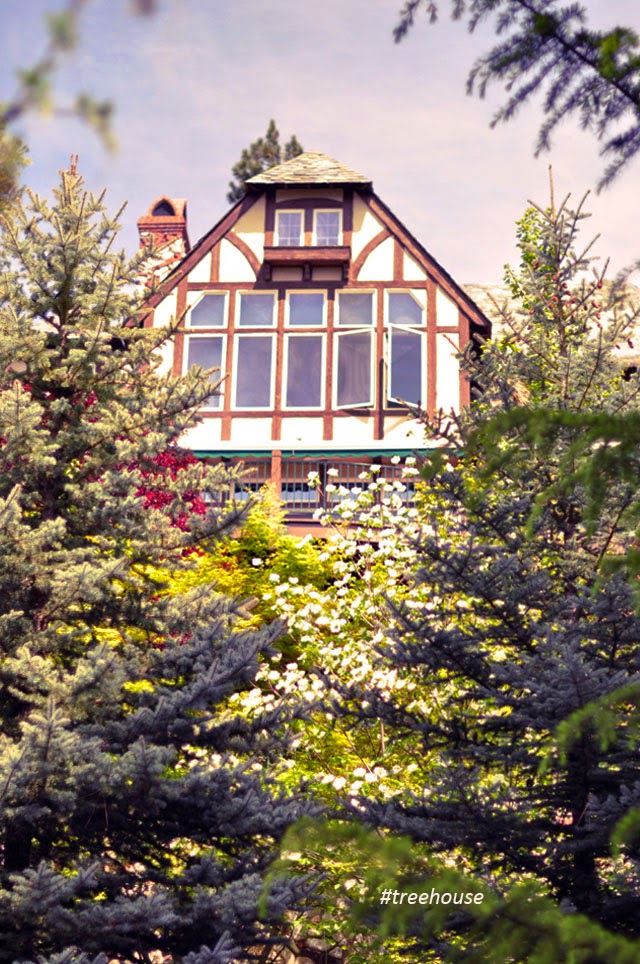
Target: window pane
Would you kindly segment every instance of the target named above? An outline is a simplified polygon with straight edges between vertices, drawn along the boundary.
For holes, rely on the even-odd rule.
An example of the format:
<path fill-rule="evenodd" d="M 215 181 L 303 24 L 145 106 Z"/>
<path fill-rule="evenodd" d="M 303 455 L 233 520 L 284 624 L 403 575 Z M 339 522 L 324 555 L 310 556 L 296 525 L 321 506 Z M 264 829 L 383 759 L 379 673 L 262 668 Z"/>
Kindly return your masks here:
<path fill-rule="evenodd" d="M 289 295 L 289 324 L 301 326 L 308 325 L 322 325 L 324 320 L 324 294 L 320 293 L 307 293 L 297 294 L 293 293 Z"/>
<path fill-rule="evenodd" d="M 391 343 L 390 384 L 390 396 L 395 399 L 406 401 L 412 404 L 421 404 L 423 395 L 422 388 L 422 346 L 423 336 L 418 333 L 408 331 L 398 328 L 392 328 L 390 333 Z"/>
<path fill-rule="evenodd" d="M 404 325 L 421 326 L 423 323 L 423 310 L 421 306 L 409 292 L 404 293 L 389 293 L 388 298 L 389 321 L 391 324 Z"/>
<path fill-rule="evenodd" d="M 370 293 L 350 292 L 341 292 L 338 297 L 338 325 L 350 325 L 359 327 L 372 325 L 373 321 L 373 295 Z"/>
<path fill-rule="evenodd" d="M 274 316 L 275 296 L 269 293 L 259 294 L 245 293 L 240 295 L 240 305 L 239 326 L 260 326 L 264 327 L 273 325 Z"/>
<path fill-rule="evenodd" d="M 225 294 L 206 294 L 201 299 L 190 311 L 188 323 L 190 327 L 219 327 L 225 325 Z"/>
<path fill-rule="evenodd" d="M 219 336 L 209 337 L 188 338 L 187 361 L 187 367 L 198 365 L 205 369 L 217 369 L 210 374 L 209 379 L 212 384 L 216 384 L 221 378 L 223 337 Z M 219 395 L 211 395 L 203 404 L 211 408 L 220 408 L 221 400 Z"/>
<path fill-rule="evenodd" d="M 337 339 L 338 370 L 337 391 L 337 407 L 348 407 L 356 405 L 372 405 L 371 378 L 372 344 L 371 332 L 354 332 L 341 334 Z"/>
<path fill-rule="evenodd" d="M 271 407 L 272 361 L 272 336 L 246 337 L 238 336 L 237 353 L 235 398 L 235 406 L 247 408 L 267 408 Z"/>
<path fill-rule="evenodd" d="M 286 395 L 285 407 L 320 407 L 322 398 L 322 352 L 323 336 L 288 336 Z"/>
<path fill-rule="evenodd" d="M 301 244 L 302 212 L 278 212 L 278 244 L 282 246 L 298 246 Z"/>
<path fill-rule="evenodd" d="M 338 245 L 340 242 L 340 211 L 329 211 L 327 212 L 316 212 L 316 239 L 318 245 Z"/>

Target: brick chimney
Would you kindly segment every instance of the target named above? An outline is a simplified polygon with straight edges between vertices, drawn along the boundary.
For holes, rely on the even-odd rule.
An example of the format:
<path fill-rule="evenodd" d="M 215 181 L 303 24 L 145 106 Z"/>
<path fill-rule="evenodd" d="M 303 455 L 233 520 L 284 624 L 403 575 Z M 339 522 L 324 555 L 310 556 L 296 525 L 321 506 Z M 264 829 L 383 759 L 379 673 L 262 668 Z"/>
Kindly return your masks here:
<path fill-rule="evenodd" d="M 142 273 L 155 276 L 156 280 L 162 280 L 169 272 L 191 249 L 187 231 L 187 203 L 185 199 L 178 199 L 162 196 L 154 201 L 146 214 L 139 218 L 137 222 L 141 248 L 151 245 L 153 252 L 150 262 Z"/>
<path fill-rule="evenodd" d="M 140 244 L 142 248 L 151 241 L 154 247 L 163 247 L 167 245 L 173 245 L 177 240 L 182 246 L 181 257 L 189 251 L 190 244 L 187 232 L 187 203 L 185 199 L 175 199 L 164 196 L 157 199 L 151 206 L 147 214 L 138 219 L 137 225 L 140 237 Z"/>

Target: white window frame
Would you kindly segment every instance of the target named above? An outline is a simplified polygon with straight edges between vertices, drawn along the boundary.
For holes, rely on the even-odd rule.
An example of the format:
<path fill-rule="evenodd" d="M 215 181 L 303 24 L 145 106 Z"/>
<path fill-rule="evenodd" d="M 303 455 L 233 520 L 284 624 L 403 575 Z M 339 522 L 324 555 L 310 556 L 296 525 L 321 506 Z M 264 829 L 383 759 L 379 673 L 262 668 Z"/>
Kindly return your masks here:
<path fill-rule="evenodd" d="M 402 328 L 411 328 L 415 329 L 422 328 L 426 328 L 427 322 L 426 295 L 426 291 L 422 290 L 419 292 L 424 295 L 425 303 L 423 304 L 421 300 L 415 296 L 417 289 L 404 288 L 406 289 L 387 289 L 385 292 L 385 311 L 384 316 L 385 322 L 385 326 L 389 327 L 392 325 Z M 400 325 L 390 320 L 390 295 L 406 294 L 410 295 L 421 310 L 422 321 L 418 324 L 404 325 Z"/>
<path fill-rule="evenodd" d="M 254 329 L 267 332 L 276 327 L 277 321 L 278 309 L 277 311 L 278 301 L 277 292 L 273 290 L 264 290 L 245 289 L 236 291 L 236 300 L 235 329 L 242 332 Z M 241 313 L 242 297 L 247 295 L 268 295 L 272 297 L 273 304 L 272 321 L 270 325 L 241 324 Z"/>
<path fill-rule="evenodd" d="M 280 209 L 276 211 L 276 221 L 275 242 L 276 246 L 289 247 L 299 247 L 304 246 L 305 230 L 305 209 L 288 208 L 286 209 Z M 300 236 L 298 244 L 294 245 L 287 243 L 283 245 L 280 235 L 280 216 L 283 214 L 300 214 L 301 222 Z"/>
<path fill-rule="evenodd" d="M 415 400 L 407 400 L 391 394 L 391 373 L 393 332 L 416 334 L 420 340 L 421 397 L 419 403 L 422 408 L 426 407 L 427 401 L 426 397 L 427 389 L 426 359 L 427 351 L 427 332 L 414 326 L 393 324 L 388 324 L 385 340 L 386 397 L 388 401 L 403 405 L 415 404 Z"/>
<path fill-rule="evenodd" d="M 334 332 L 334 351 L 332 380 L 333 384 L 333 410 L 341 410 L 359 408 L 373 408 L 374 404 L 376 356 L 375 325 L 370 327 L 350 328 Z M 365 402 L 356 402 L 346 405 L 338 403 L 339 354 L 340 350 L 339 343 L 342 337 L 361 333 L 369 335 L 370 343 L 369 399 Z"/>
<path fill-rule="evenodd" d="M 213 333 L 228 328 L 229 317 L 228 313 L 229 307 L 229 291 L 205 290 L 197 293 L 197 297 L 192 304 L 188 305 L 185 327 L 192 331 L 201 331 L 210 329 Z M 191 326 L 191 313 L 203 299 L 206 296 L 211 295 L 220 296 L 224 298 L 224 313 L 222 325 L 214 326 Z"/>
<path fill-rule="evenodd" d="M 287 289 L 286 293 L 285 308 L 285 326 L 295 331 L 305 330 L 314 331 L 318 331 L 327 326 L 327 291 L 314 289 Z M 290 320 L 290 295 L 321 295 L 323 300 L 322 321 L 316 325 L 306 325 L 292 324 Z"/>
<path fill-rule="evenodd" d="M 282 409 L 289 411 L 301 411 L 305 410 L 314 411 L 325 410 L 326 359 L 327 345 L 326 332 L 311 330 L 300 331 L 295 329 L 285 334 L 284 356 L 282 382 Z M 321 339 L 320 405 L 291 406 L 287 404 L 288 371 L 289 351 L 289 345 L 291 337 L 315 337 Z"/>
<path fill-rule="evenodd" d="M 313 225 L 312 242 L 314 246 L 329 246 L 333 247 L 342 245 L 343 241 L 343 212 L 341 208 L 318 208 L 313 210 Z M 318 220 L 317 215 L 321 213 L 330 213 L 337 214 L 339 220 L 338 239 L 335 245 L 320 244 L 318 240 L 318 233 L 317 224 Z"/>
<path fill-rule="evenodd" d="M 248 332 L 235 331 L 232 366 L 232 383 L 231 406 L 234 411 L 269 411 L 274 409 L 275 383 L 275 377 L 277 346 L 275 334 L 266 327 L 262 331 Z M 238 385 L 237 372 L 238 368 L 240 340 L 248 338 L 256 338 L 259 337 L 267 337 L 271 339 L 271 362 L 269 403 L 265 406 L 257 406 L 253 405 L 241 406 L 237 404 L 237 389 Z"/>
<path fill-rule="evenodd" d="M 355 294 L 368 295 L 372 295 L 372 317 L 370 326 L 366 326 L 367 330 L 375 330 L 377 318 L 377 303 L 376 296 L 377 292 L 373 289 L 346 288 L 348 289 L 337 290 L 336 293 L 335 328 L 342 330 L 348 330 L 346 329 L 358 330 L 365 327 L 361 324 L 350 324 L 341 323 L 340 318 L 340 304 L 343 295 Z"/>
<path fill-rule="evenodd" d="M 209 333 L 204 333 L 195 329 L 189 329 L 189 333 L 184 336 L 186 345 L 185 343 L 183 354 L 183 376 L 187 373 L 191 367 L 188 363 L 189 355 L 189 342 L 192 340 L 218 338 L 222 340 L 220 372 L 219 380 L 221 380 L 218 390 L 218 394 L 213 397 L 217 404 L 211 403 L 208 398 L 200 407 L 201 410 L 210 411 L 219 411 L 224 407 L 225 385 L 224 365 L 225 365 L 227 342 L 227 336 L 219 329 L 214 329 Z"/>
<path fill-rule="evenodd" d="M 425 289 L 411 288 L 393 288 L 385 290 L 385 398 L 390 402 L 402 405 L 415 404 L 415 400 L 407 400 L 391 394 L 391 372 L 393 331 L 411 333 L 420 336 L 421 397 L 419 403 L 422 407 L 426 407 L 427 381 L 426 365 L 427 349 L 427 295 Z M 399 324 L 390 320 L 390 296 L 399 294 L 409 294 L 421 310 L 421 323 Z"/>

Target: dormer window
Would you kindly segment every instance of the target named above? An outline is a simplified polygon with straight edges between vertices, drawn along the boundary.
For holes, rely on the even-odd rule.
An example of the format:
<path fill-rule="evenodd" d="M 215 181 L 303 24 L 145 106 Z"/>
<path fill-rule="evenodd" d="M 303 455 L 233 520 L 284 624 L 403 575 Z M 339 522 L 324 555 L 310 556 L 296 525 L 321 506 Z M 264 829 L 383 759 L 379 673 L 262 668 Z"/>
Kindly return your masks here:
<path fill-rule="evenodd" d="M 299 210 L 292 210 L 290 211 L 281 211 L 277 213 L 277 245 L 282 246 L 300 246 L 303 242 L 303 211 Z"/>
<path fill-rule="evenodd" d="M 314 213 L 314 232 L 313 230 L 314 243 L 318 246 L 337 246 L 341 244 L 342 227 L 341 210 L 316 210 Z"/>

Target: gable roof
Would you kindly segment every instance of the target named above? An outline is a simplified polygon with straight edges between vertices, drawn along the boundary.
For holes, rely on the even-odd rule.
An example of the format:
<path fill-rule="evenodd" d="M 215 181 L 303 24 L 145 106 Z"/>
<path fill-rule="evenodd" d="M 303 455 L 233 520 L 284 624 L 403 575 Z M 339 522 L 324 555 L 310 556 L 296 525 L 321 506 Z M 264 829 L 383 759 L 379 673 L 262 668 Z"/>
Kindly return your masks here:
<path fill-rule="evenodd" d="M 372 181 L 363 175 L 346 167 L 334 159 L 318 151 L 307 151 L 283 163 L 269 169 L 247 180 L 246 185 L 251 188 L 279 185 L 318 185 L 341 184 L 357 185 L 361 187 L 372 187 Z"/>

